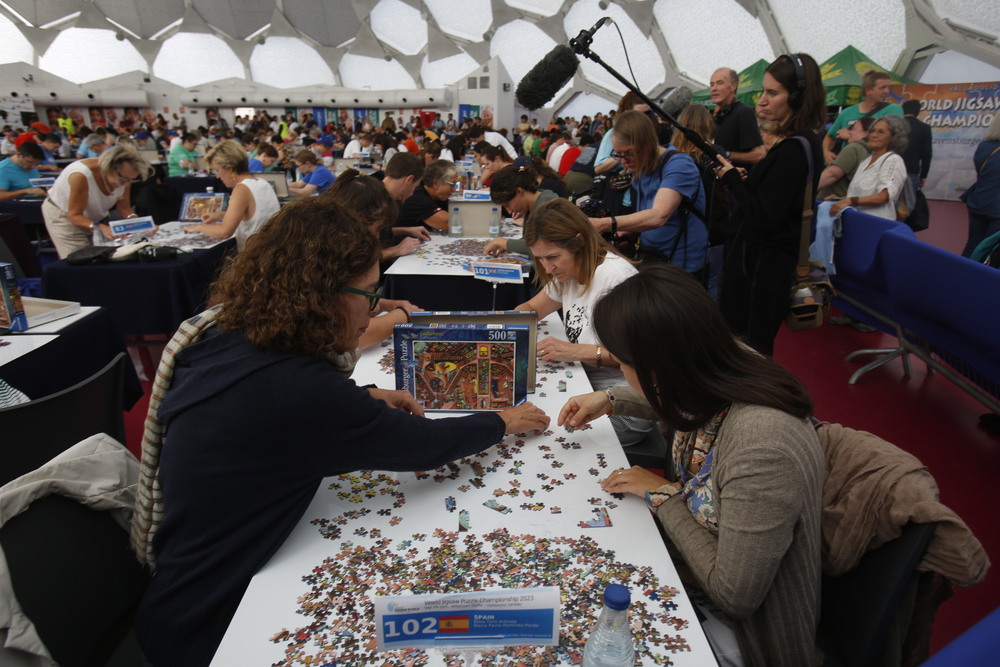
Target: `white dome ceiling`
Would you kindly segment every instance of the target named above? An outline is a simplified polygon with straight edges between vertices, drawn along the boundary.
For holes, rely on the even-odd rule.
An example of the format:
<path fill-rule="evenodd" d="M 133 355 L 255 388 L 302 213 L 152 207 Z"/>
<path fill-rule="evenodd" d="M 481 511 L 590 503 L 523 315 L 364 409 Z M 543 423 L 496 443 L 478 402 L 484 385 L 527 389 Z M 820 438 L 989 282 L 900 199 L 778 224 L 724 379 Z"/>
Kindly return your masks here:
<path fill-rule="evenodd" d="M 435 0 L 0 0 L 0 63 L 26 62 L 73 83 L 84 84 L 135 71 L 186 89 L 221 80 L 286 89 L 323 85 L 375 90 L 445 87 L 497 55 L 515 82 L 555 44 L 564 42 L 605 15 L 615 20 L 596 35 L 592 49 L 627 77 L 631 68 L 640 87 L 653 96 L 679 83 L 701 88 L 718 66 L 741 69 L 785 51 L 807 51 L 821 62 L 851 43 L 884 67 L 919 80 L 936 54 L 949 53 L 950 62 L 970 62 L 1000 79 L 1000 16 L 994 0 L 839 0 L 836 11 L 847 21 L 824 21 L 819 3 L 783 0 Z M 565 103 L 574 93 L 594 93 L 614 100 L 625 88 L 594 63 L 586 62 L 558 101 Z M 952 80 L 968 80 L 960 70 Z"/>

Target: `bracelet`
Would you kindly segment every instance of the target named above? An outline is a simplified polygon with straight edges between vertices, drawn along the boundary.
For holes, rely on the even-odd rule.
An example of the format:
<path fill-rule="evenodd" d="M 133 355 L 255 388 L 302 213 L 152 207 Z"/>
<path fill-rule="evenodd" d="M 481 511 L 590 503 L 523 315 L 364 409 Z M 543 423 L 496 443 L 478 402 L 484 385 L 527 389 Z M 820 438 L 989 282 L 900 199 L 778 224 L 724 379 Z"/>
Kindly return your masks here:
<path fill-rule="evenodd" d="M 596 349 L 596 366 L 601 368 L 602 364 L 602 348 L 599 344 Z"/>
<path fill-rule="evenodd" d="M 611 233 L 616 233 L 618 228 L 618 224 L 616 216 L 612 215 L 611 218 Z"/>
<path fill-rule="evenodd" d="M 406 322 L 408 323 L 411 321 L 411 317 L 409 312 L 407 311 L 405 307 L 401 306 L 398 306 L 393 309 L 395 310 L 399 310 L 403 312 L 406 318 Z"/>
<path fill-rule="evenodd" d="M 614 403 L 615 399 L 613 394 L 610 388 L 604 390 L 608 398 L 609 402 L 609 406 L 608 417 L 613 416 L 614 410 Z"/>
<path fill-rule="evenodd" d="M 850 199 L 851 206 L 857 208 L 858 206 L 859 201 L 859 197 L 857 196 L 852 196 Z"/>

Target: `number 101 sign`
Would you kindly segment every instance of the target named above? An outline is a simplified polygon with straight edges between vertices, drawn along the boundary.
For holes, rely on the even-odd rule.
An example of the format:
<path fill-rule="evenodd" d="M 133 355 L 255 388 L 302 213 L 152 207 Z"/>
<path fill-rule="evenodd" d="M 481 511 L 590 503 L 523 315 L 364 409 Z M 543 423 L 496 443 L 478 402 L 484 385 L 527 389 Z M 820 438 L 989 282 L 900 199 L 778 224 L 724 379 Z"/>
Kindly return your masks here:
<path fill-rule="evenodd" d="M 520 645 L 558 645 L 559 619 L 559 590 L 556 586 L 528 589 L 508 589 L 497 591 L 433 595 L 399 596 L 382 596 L 373 598 L 379 651 L 407 648 L 448 647 L 486 647 Z"/>

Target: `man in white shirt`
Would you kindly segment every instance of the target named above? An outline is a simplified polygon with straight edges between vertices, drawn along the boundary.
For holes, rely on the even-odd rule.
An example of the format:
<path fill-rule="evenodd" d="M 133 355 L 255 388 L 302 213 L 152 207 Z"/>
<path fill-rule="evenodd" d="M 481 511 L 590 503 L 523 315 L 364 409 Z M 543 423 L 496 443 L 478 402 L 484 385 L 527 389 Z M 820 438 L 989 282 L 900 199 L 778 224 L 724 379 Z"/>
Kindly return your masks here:
<path fill-rule="evenodd" d="M 564 132 L 560 133 L 553 132 L 553 136 L 555 140 L 550 147 L 547 154 L 547 162 L 554 171 L 559 171 L 561 161 L 565 153 L 571 146 L 568 134 Z"/>
<path fill-rule="evenodd" d="M 474 125 L 469 129 L 469 135 L 472 145 L 480 141 L 485 141 L 492 145 L 503 149 L 509 155 L 512 160 L 517 158 L 517 152 L 507 139 L 497 132 L 485 130 L 482 126 Z"/>
<path fill-rule="evenodd" d="M 362 152 L 367 151 L 372 144 L 371 136 L 367 134 L 361 134 L 356 139 L 352 139 L 345 147 L 343 157 L 346 158 L 356 158 Z"/>

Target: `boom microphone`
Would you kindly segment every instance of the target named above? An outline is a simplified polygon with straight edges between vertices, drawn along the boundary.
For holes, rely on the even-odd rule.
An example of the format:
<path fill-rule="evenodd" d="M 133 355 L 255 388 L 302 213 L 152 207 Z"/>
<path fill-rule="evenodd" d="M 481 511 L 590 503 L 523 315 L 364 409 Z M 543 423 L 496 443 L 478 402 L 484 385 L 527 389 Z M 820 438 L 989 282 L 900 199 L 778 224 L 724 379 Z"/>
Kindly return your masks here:
<path fill-rule="evenodd" d="M 692 96 L 692 92 L 690 88 L 686 86 L 677 86 L 669 89 L 667 93 L 660 99 L 660 105 L 666 113 L 674 117 L 678 117 L 685 108 L 691 104 Z"/>
<path fill-rule="evenodd" d="M 602 26 L 611 21 L 610 17 L 605 16 L 601 18 L 588 30 L 583 30 L 574 38 L 570 40 L 570 45 L 576 53 L 583 54 L 588 50 L 593 41 L 593 36 Z"/>
<path fill-rule="evenodd" d="M 565 45 L 557 45 L 522 78 L 514 94 L 518 104 L 530 110 L 538 109 L 554 98 L 558 91 L 564 87 L 574 75 L 579 65 L 579 61 L 571 48 Z"/>

